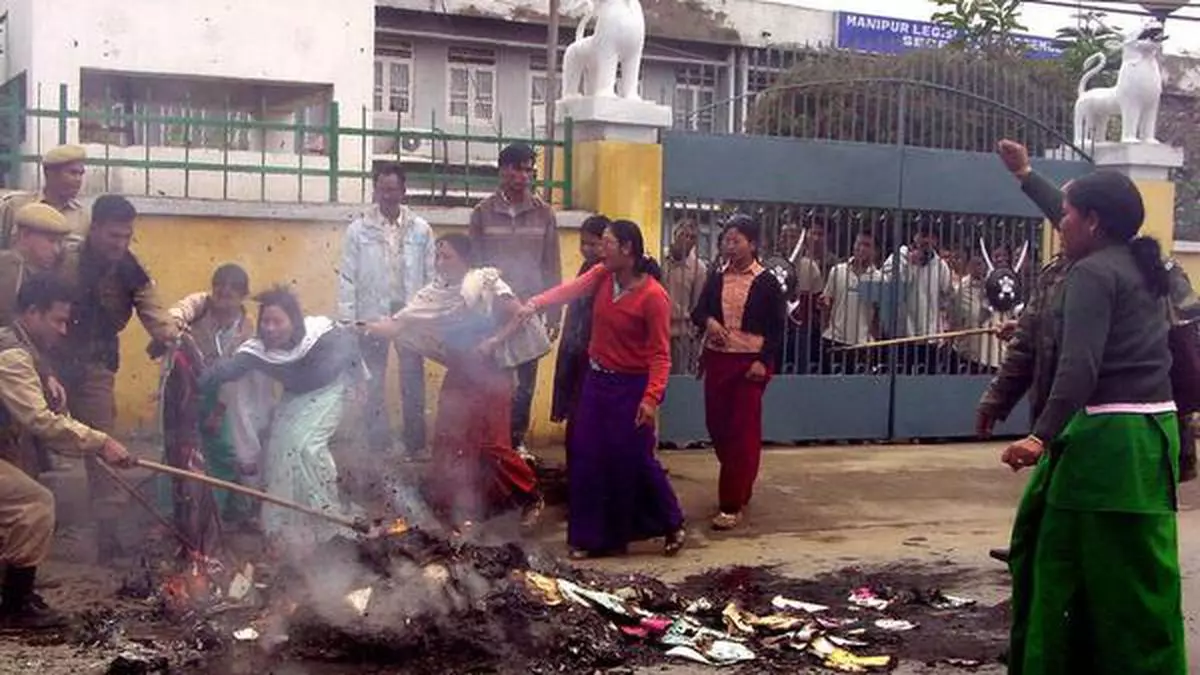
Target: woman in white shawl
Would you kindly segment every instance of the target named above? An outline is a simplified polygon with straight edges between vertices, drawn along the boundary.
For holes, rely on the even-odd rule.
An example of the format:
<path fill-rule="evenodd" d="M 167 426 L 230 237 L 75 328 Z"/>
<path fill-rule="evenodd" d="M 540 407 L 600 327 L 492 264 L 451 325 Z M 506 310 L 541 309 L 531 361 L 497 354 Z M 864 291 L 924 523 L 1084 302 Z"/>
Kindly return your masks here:
<path fill-rule="evenodd" d="M 274 412 L 263 470 L 268 493 L 337 515 L 350 515 L 351 508 L 342 501 L 338 489 L 338 472 L 328 445 L 341 419 L 347 388 L 361 366 L 357 337 L 352 330 L 321 316 L 304 316 L 295 295 L 279 286 L 256 296 L 259 307 L 256 336 L 242 344 L 232 356 L 222 359 L 202 375 L 201 388 L 218 387 L 256 370 L 280 382 L 285 393 Z M 269 504 L 263 507 L 262 526 L 269 539 L 294 553 L 344 532 L 336 525 Z"/>
<path fill-rule="evenodd" d="M 459 527 L 513 508 L 523 509 L 525 525 L 532 524 L 543 506 L 533 470 L 512 448 L 509 422 L 515 366 L 548 353 L 550 344 L 539 324 L 512 321 L 520 305 L 495 268 L 472 268 L 472 242 L 462 234 L 450 234 L 437 239 L 435 258 L 437 280 L 417 293 L 412 302 L 394 317 L 364 327 L 370 335 L 397 340 L 402 346 L 447 366 L 439 398 L 433 445 L 434 468 L 429 474 L 428 496 L 433 509 Z"/>

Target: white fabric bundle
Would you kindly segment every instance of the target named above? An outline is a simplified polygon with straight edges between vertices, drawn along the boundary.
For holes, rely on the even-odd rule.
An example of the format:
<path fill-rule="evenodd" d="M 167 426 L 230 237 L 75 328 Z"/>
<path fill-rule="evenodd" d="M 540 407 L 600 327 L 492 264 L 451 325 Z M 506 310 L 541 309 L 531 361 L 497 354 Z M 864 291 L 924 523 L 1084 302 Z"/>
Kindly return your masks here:
<path fill-rule="evenodd" d="M 400 324 L 396 341 L 401 348 L 411 350 L 439 363 L 446 364 L 449 349 L 447 342 L 454 343 L 464 330 L 491 316 L 496 298 L 515 297 L 510 287 L 503 281 L 495 268 L 486 267 L 470 270 L 460 284 L 449 284 L 439 280 L 420 289 L 406 307 L 392 317 Z M 502 367 L 509 368 L 537 359 L 549 352 L 551 346 L 543 323 L 540 318 L 525 323 L 499 347 L 495 355 L 497 363 Z"/>

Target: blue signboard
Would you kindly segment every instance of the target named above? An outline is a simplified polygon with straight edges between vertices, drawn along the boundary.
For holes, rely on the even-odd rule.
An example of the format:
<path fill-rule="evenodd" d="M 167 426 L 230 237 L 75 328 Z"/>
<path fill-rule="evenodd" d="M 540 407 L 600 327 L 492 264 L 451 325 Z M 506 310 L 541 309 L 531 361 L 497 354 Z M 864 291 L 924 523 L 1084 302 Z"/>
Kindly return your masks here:
<path fill-rule="evenodd" d="M 838 21 L 836 37 L 838 48 L 876 53 L 895 54 L 917 49 L 937 49 L 945 46 L 957 36 L 954 30 L 928 22 L 843 12 L 838 12 Z M 1014 35 L 1015 39 L 1025 44 L 1028 56 L 1032 58 L 1047 59 L 1057 58 L 1062 54 L 1054 39 L 1025 35 Z"/>

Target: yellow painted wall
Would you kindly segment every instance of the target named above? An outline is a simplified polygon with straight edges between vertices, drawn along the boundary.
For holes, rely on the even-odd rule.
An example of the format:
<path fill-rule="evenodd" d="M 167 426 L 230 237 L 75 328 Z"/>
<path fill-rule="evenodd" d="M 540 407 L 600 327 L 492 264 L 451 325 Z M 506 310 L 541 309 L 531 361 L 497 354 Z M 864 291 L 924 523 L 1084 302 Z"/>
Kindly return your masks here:
<path fill-rule="evenodd" d="M 573 203 L 575 207 L 602 214 L 614 219 L 628 219 L 640 224 L 647 254 L 657 255 L 661 247 L 663 153 L 661 145 L 615 141 L 590 141 L 575 144 L 573 151 Z"/>
<path fill-rule="evenodd" d="M 1166 253 L 1173 249 L 1174 237 L 1175 186 L 1173 182 L 1166 180 L 1140 180 L 1135 182 L 1142 195 L 1146 215 L 1141 234 L 1156 238 Z"/>
<path fill-rule="evenodd" d="M 1174 257 L 1182 266 L 1195 286 L 1200 282 L 1200 252 L 1194 253 L 1190 252 L 1184 253 L 1176 252 Z"/>
<path fill-rule="evenodd" d="M 280 282 L 294 287 L 309 314 L 332 314 L 336 304 L 336 269 L 340 254 L 342 224 L 264 220 L 162 216 L 143 216 L 138 220 L 133 249 L 157 283 L 164 302 L 170 304 L 190 293 L 207 289 L 214 267 L 232 261 L 246 267 L 254 291 Z M 122 431 L 157 431 L 156 397 L 159 371 L 157 363 L 151 362 L 144 351 L 149 338 L 135 318 L 121 336 L 122 364 L 117 380 L 118 427 Z M 533 409 L 532 443 L 549 443 L 561 441 L 562 427 L 548 422 L 554 360 L 553 353 L 542 361 Z M 563 277 L 574 276 L 581 263 L 576 230 L 561 230 Z M 431 363 L 428 372 L 427 399 L 432 414 L 442 371 Z M 393 425 L 400 422 L 398 388 L 394 366 L 388 376 Z M 440 234 L 451 230 L 434 227 Z"/>

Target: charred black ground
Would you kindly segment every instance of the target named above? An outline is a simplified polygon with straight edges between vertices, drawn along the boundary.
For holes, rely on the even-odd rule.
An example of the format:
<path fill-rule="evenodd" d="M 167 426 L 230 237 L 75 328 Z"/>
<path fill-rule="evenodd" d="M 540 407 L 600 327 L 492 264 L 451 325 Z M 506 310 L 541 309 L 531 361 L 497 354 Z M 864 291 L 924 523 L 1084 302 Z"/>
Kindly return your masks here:
<path fill-rule="evenodd" d="M 552 557 L 530 552 L 515 545 L 489 546 L 444 540 L 414 529 L 405 534 L 364 541 L 336 540 L 323 547 L 302 569 L 285 569 L 270 582 L 276 603 L 284 595 L 297 605 L 287 622 L 288 641 L 271 655 L 244 643 L 228 643 L 223 655 L 186 672 L 266 672 L 283 664 L 309 663 L 305 673 L 341 673 L 351 663 L 362 673 L 591 673 L 664 663 L 666 647 L 625 636 L 616 627 L 623 619 L 568 602 L 551 607 L 526 587 L 524 569 L 622 595 L 648 611 L 675 616 L 700 597 L 708 599 L 713 609 L 695 615 L 710 627 L 722 629 L 721 611 L 729 601 L 758 615 L 772 615 L 771 599 L 778 596 L 831 606 L 833 616 L 860 616 L 867 633 L 858 636 L 872 644 L 857 651 L 920 662 L 996 663 L 1004 649 L 1008 616 L 1006 605 L 937 610 L 929 602 L 942 589 L 953 588 L 963 575 L 958 569 L 898 565 L 868 570 L 849 568 L 810 579 L 792 579 L 766 567 L 725 567 L 687 578 L 674 587 L 641 575 L 613 575 L 575 569 Z M 771 649 L 754 646 L 758 660 L 727 672 L 790 672 L 821 665 L 813 656 L 783 647 Z M 367 616 L 358 616 L 348 604 L 331 613 L 327 597 L 365 585 L 374 590 Z M 847 607 L 847 594 L 863 586 L 894 602 L 885 613 Z M 313 570 L 351 567 L 362 571 L 336 588 L 312 589 Z M 919 628 L 902 634 L 874 628 L 873 619 L 885 616 L 916 622 Z M 400 615 L 388 608 L 407 607 Z"/>

